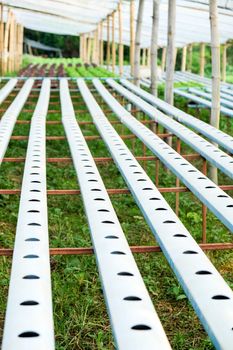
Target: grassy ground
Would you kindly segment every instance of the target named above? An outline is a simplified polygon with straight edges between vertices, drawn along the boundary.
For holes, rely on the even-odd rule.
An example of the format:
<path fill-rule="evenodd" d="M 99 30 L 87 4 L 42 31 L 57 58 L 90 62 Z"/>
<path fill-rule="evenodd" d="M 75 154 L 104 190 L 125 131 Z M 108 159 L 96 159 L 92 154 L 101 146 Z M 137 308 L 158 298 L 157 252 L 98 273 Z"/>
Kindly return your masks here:
<path fill-rule="evenodd" d="M 70 256 L 58 257 L 53 256 L 51 260 L 54 316 L 57 350 L 97 350 L 114 349 L 114 344 L 99 279 L 94 256 Z M 150 254 L 135 254 L 136 260 L 157 311 L 160 317 L 173 349 L 192 350 L 214 349 L 162 253 L 152 253 Z M 84 212 L 83 204 L 80 196 L 49 196 L 48 201 L 50 247 L 83 247 L 91 245 L 90 234 Z M 112 202 L 130 245 L 152 245 L 156 243 L 149 228 L 131 195 L 112 195 Z M 19 201 L 19 197 L 11 195 L 0 195 L 0 247 L 9 248 L 13 247 Z M 201 204 L 191 193 L 181 193 L 179 217 L 199 243 L 201 239 L 202 227 Z M 48 189 L 78 189 L 76 175 L 72 164 L 56 163 L 47 163 L 47 183 Z M 1 167 L 0 178 L 0 188 L 20 188 L 23 174 L 23 163 L 9 163 L 3 162 Z M 11 261 L 10 257 L 0 257 L 0 329 L 2 330 L 7 297 Z M 207 254 L 232 288 L 233 286 L 233 252 L 212 252 Z M 208 211 L 207 218 L 207 232 L 208 242 L 232 242 L 232 238 L 226 228 Z M 107 188 L 122 188 L 126 186 L 116 167 L 113 163 L 97 164 Z M 66 140 L 47 142 L 47 157 L 65 157 L 70 156 L 68 145 Z M 27 141 L 17 141 L 11 140 L 5 157 L 25 156 Z M 175 186 L 175 177 L 160 165 L 159 170 L 159 187 Z M 94 157 L 109 156 L 107 149 L 103 142 L 99 140 L 87 142 Z M 50 105 L 50 109 L 58 109 L 56 114 L 49 113 L 46 120 L 61 120 L 61 116 L 58 102 L 59 94 L 54 92 L 50 102 L 58 103 Z M 47 125 L 47 135 L 64 135 L 63 125 Z M 127 145 L 137 155 L 142 155 L 142 145 L 140 141 L 126 140 Z M 77 105 L 77 109 L 83 111 L 76 114 L 78 121 L 91 121 L 91 117 L 84 106 Z M 14 130 L 14 135 L 27 135 L 29 131 L 29 126 L 17 124 Z M 84 135 L 97 135 L 97 131 L 93 125 L 80 126 Z M 221 128 L 229 133 L 233 134 L 233 124 L 222 118 Z M 151 162 L 145 167 L 151 178 L 155 181 L 155 163 Z M 171 206 L 175 208 L 175 194 L 167 193 L 165 197 Z M 130 132 L 121 125 L 115 125 L 117 131 L 122 135 Z M 19 119 L 30 120 L 32 114 L 22 111 Z M 78 92 L 72 93 L 73 102 L 83 102 Z M 220 183 L 226 184 L 231 182 L 226 176 L 220 174 Z M 176 99 L 176 104 L 186 109 L 185 99 Z M 200 117 L 207 121 L 209 115 L 209 111 L 200 111 Z M 32 98 L 25 107 L 33 108 L 37 98 Z M 182 153 L 191 153 L 191 149 L 182 143 Z M 201 169 L 201 162 L 196 160 L 192 163 Z M 108 114 L 109 119 L 116 120 L 115 114 Z M 198 112 L 190 108 L 190 113 Z M 138 114 L 137 118 L 145 118 Z M 146 154 L 152 155 L 147 149 Z M 2 106 L 7 107 L 7 103 Z M 107 109 L 107 105 L 102 106 Z"/>

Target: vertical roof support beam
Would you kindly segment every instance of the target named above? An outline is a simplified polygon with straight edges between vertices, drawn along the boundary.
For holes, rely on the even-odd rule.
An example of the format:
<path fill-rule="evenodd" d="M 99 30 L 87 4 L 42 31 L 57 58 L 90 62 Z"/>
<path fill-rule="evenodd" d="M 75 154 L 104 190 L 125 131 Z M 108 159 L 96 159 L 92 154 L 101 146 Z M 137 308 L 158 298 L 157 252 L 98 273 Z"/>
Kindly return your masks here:
<path fill-rule="evenodd" d="M 176 14 L 176 0 L 169 0 L 168 17 L 168 22 L 167 43 L 166 68 L 166 79 L 165 98 L 166 102 L 172 105 L 173 105 L 173 94 L 174 72 L 174 67 L 175 45 L 175 36 Z"/>
<path fill-rule="evenodd" d="M 116 54 L 115 37 L 115 12 L 113 12 L 112 15 L 112 71 L 114 74 L 115 70 L 116 58 Z"/>
<path fill-rule="evenodd" d="M 123 27 L 122 10 L 122 0 L 120 0 L 118 8 L 118 12 L 119 26 L 119 71 L 121 77 L 123 73 L 124 55 L 123 36 Z"/>
<path fill-rule="evenodd" d="M 188 72 L 192 72 L 192 44 L 189 44 L 187 49 L 188 53 L 188 57 L 187 68 Z"/>
<path fill-rule="evenodd" d="M 97 28 L 95 32 L 95 43 L 96 41 L 95 48 L 95 62 L 98 66 L 99 65 L 100 57 L 100 51 L 99 36 L 99 25 L 98 23 Z"/>
<path fill-rule="evenodd" d="M 211 38 L 211 42 L 212 64 L 212 100 L 211 117 L 210 124 L 216 128 L 219 128 L 220 114 L 220 40 L 219 36 L 218 13 L 218 0 L 210 0 L 209 7 L 210 22 Z M 210 171 L 210 176 L 212 181 L 216 183 L 218 182 L 217 168 L 211 167 Z"/>
<path fill-rule="evenodd" d="M 91 50 L 92 40 L 90 34 L 89 35 L 87 39 L 87 63 L 90 64 L 91 58 Z"/>
<path fill-rule="evenodd" d="M 172 105 L 173 105 L 174 101 L 174 94 L 173 90 L 174 80 L 175 56 L 176 52 L 175 48 L 175 44 L 176 10 L 176 0 L 169 0 L 168 9 L 168 19 L 167 30 L 168 28 L 167 37 L 167 44 L 166 67 L 166 77 L 165 94 L 165 98 L 166 102 Z M 172 139 L 173 138 L 169 137 L 165 141 L 171 146 L 172 144 Z"/>
<path fill-rule="evenodd" d="M 147 64 L 146 62 L 148 68 L 149 66 L 150 68 L 151 62 L 151 50 L 149 47 L 147 50 Z"/>
<path fill-rule="evenodd" d="M 3 52 L 2 69 L 2 75 L 3 75 L 7 72 L 8 64 L 8 54 L 9 36 L 10 27 L 11 17 L 11 13 L 12 12 L 8 11 L 7 20 L 5 27 L 4 37 Z"/>
<path fill-rule="evenodd" d="M 146 64 L 146 48 L 143 48 L 142 51 L 142 66 L 145 66 Z"/>
<path fill-rule="evenodd" d="M 138 11 L 137 16 L 137 22 L 135 38 L 135 47 L 134 66 L 134 82 L 138 87 L 140 84 L 140 49 L 141 41 L 142 23 L 143 17 L 144 5 L 145 1 L 144 0 L 140 0 L 139 3 Z"/>
<path fill-rule="evenodd" d="M 163 47 L 162 50 L 161 64 L 161 68 L 162 74 L 165 70 L 166 62 L 166 51 L 167 51 L 166 47 Z"/>
<path fill-rule="evenodd" d="M 131 72 L 131 76 L 133 76 L 134 72 L 134 60 L 135 38 L 135 27 L 134 23 L 135 13 L 135 0 L 131 0 L 130 3 L 130 60 Z"/>
<path fill-rule="evenodd" d="M 107 55 L 106 57 L 107 69 L 111 68 L 110 67 L 110 51 L 111 53 L 110 44 L 110 17 L 108 14 L 107 19 Z"/>
<path fill-rule="evenodd" d="M 13 60 L 14 50 L 14 45 L 15 35 L 14 27 L 15 18 L 14 20 L 14 15 L 11 11 L 10 29 L 9 38 L 9 51 L 8 66 L 7 68 L 8 72 L 12 72 L 14 68 Z"/>
<path fill-rule="evenodd" d="M 204 77 L 202 76 L 204 76 L 205 60 L 205 45 L 206 44 L 202 43 L 200 45 L 200 76 Z"/>
<path fill-rule="evenodd" d="M 182 56 L 181 67 L 181 71 L 184 72 L 186 71 L 186 67 L 187 51 L 187 46 L 184 46 L 182 49 Z"/>
<path fill-rule="evenodd" d="M 158 81 L 157 67 L 158 61 L 157 63 L 158 55 L 158 40 L 159 20 L 159 14 L 160 0 L 153 0 L 153 9 L 152 22 L 151 43 L 151 52 L 150 50 L 151 56 L 151 91 L 152 95 L 157 96 L 157 79 Z"/>
<path fill-rule="evenodd" d="M 222 81 L 225 82 L 226 82 L 226 74 L 227 58 L 227 45 L 225 42 L 222 47 Z"/>
<path fill-rule="evenodd" d="M 82 38 L 82 34 L 80 34 L 79 39 L 79 56 L 82 61 L 82 46 L 83 48 L 82 44 L 82 40 L 83 42 Z"/>
<path fill-rule="evenodd" d="M 100 29 L 100 65 L 103 65 L 103 56 L 104 52 L 103 43 L 104 45 L 103 38 L 103 22 L 101 21 L 99 25 Z"/>
<path fill-rule="evenodd" d="M 4 34 L 4 30 L 3 13 L 3 4 L 1 4 L 0 11 L 1 11 L 0 20 L 0 69 L 1 75 L 3 75 L 2 72 L 2 66 L 3 54 Z"/>

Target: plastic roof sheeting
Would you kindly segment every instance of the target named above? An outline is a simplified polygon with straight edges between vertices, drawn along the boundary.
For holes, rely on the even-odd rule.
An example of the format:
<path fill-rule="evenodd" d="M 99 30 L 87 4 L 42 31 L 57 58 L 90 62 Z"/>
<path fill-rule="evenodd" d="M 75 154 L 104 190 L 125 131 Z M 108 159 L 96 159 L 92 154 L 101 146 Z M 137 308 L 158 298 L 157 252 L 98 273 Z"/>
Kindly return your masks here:
<path fill-rule="evenodd" d="M 176 19 L 176 47 L 182 47 L 190 43 L 197 42 L 203 42 L 210 43 L 210 38 L 209 8 L 206 4 L 196 3 L 186 0 L 177 0 Z M 222 44 L 232 38 L 233 38 L 233 11 L 224 9 L 219 9 L 219 20 L 220 40 Z M 142 31 L 142 38 L 141 42 L 143 47 L 149 47 L 151 38 L 152 12 L 152 0 L 145 0 L 145 4 Z M 168 7 L 167 0 L 162 0 L 160 7 L 159 39 L 159 46 L 166 46 L 167 40 L 167 21 Z M 129 44 L 130 40 L 130 34 L 129 23 L 130 19 L 129 2 L 124 2 L 123 11 L 123 18 L 124 24 L 123 38 L 124 44 Z M 104 38 L 107 39 L 106 23 L 105 25 Z M 118 41 L 118 31 L 116 31 L 116 41 Z M 138 1 L 136 1 L 136 14 L 138 7 Z M 230 2 L 233 9 L 233 1 Z M 117 21 L 116 19 L 116 24 L 118 25 Z"/>
<path fill-rule="evenodd" d="M 101 0 L 97 1 L 91 0 L 42 0 L 38 2 L 34 0 L 2 0 L 3 4 L 11 6 L 17 18 L 18 22 L 22 23 L 24 27 L 35 30 L 59 34 L 79 35 L 81 33 L 89 33 L 95 30 L 98 23 L 103 20 L 117 8 L 119 0 Z M 176 46 L 181 47 L 194 42 L 210 42 L 210 29 L 208 0 L 177 0 L 176 39 Z M 219 19 L 220 41 L 223 43 L 233 38 L 233 0 L 219 0 Z M 143 19 L 142 38 L 142 47 L 149 47 L 150 43 L 152 19 L 152 0 L 145 0 L 145 6 Z M 159 40 L 159 46 L 166 46 L 167 38 L 167 26 L 168 0 L 161 0 L 160 11 Z M 123 43 L 128 46 L 130 42 L 130 1 L 123 0 Z M 115 26 L 116 30 L 115 35 L 115 41 L 118 42 L 118 18 L 116 15 Z M 105 20 L 103 32 L 103 39 L 107 40 L 107 25 Z M 136 8 L 135 14 L 137 14 L 139 0 L 135 0 Z M 5 7 L 5 17 L 6 15 L 7 7 Z"/>
<path fill-rule="evenodd" d="M 233 0 L 218 0 L 218 7 L 221 8 L 233 10 Z M 205 4 L 209 4 L 209 1 L 211 0 L 188 0 L 191 2 Z"/>
<path fill-rule="evenodd" d="M 78 35 L 84 32 L 89 32 L 95 30 L 97 23 L 106 18 L 106 16 L 116 10 L 119 0 L 100 0 L 96 1 L 92 0 L 40 0 L 39 2 L 35 0 L 3 0 L 2 3 L 11 7 L 16 16 L 17 20 L 24 25 L 24 27 L 34 30 L 36 30 L 58 34 L 63 34 Z"/>

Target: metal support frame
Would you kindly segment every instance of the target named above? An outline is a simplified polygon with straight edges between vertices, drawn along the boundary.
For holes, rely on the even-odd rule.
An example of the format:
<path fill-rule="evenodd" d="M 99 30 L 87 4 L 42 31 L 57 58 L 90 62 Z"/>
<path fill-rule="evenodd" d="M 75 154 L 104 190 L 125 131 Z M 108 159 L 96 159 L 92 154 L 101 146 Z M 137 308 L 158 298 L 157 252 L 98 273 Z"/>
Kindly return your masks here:
<path fill-rule="evenodd" d="M 107 306 L 116 342 L 119 349 L 130 349 L 135 350 L 160 348 L 161 349 L 170 349 L 168 341 L 152 303 L 127 242 L 102 180 L 100 176 L 91 154 L 76 120 L 73 107 L 69 93 L 68 84 L 66 79 L 61 79 L 60 84 L 60 96 L 62 112 L 62 119 L 81 190 L 94 248 Z"/>
<path fill-rule="evenodd" d="M 34 113 L 32 119 L 24 173 L 16 233 L 11 275 L 3 339 L 2 350 L 9 350 L 14 349 L 21 350 L 30 349 L 39 350 L 44 349 L 49 350 L 55 349 L 54 340 L 50 270 L 48 233 L 46 179 L 45 123 L 49 101 L 50 85 L 50 80 L 46 78 L 43 82 L 39 99 Z M 28 92 L 34 81 L 28 81 Z"/>
<path fill-rule="evenodd" d="M 81 93 L 95 124 L 125 181 L 150 227 L 161 248 L 201 321 L 213 342 L 218 349 L 231 349 L 233 340 L 232 326 L 233 318 L 233 314 L 228 311 L 233 308 L 233 292 L 203 252 L 168 204 L 159 192 L 149 177 L 137 161 L 106 118 L 98 104 L 93 97 L 82 79 L 78 79 L 77 82 Z M 97 79 L 94 79 L 94 85 L 106 101 L 110 99 L 108 91 L 104 87 Z M 134 118 L 129 115 L 123 114 L 123 110 L 119 110 L 122 122 L 126 119 Z M 108 105 L 113 105 L 113 99 Z"/>

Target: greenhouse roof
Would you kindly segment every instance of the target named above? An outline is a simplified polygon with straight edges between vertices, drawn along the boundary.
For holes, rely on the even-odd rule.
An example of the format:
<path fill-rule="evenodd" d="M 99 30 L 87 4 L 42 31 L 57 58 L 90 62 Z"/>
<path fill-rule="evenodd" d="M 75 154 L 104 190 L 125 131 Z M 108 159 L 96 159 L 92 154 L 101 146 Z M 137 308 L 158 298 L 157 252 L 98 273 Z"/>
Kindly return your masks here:
<path fill-rule="evenodd" d="M 11 7 L 16 16 L 17 20 L 25 27 L 34 30 L 58 34 L 73 35 L 78 35 L 82 33 L 89 33 L 95 30 L 99 22 L 104 21 L 103 32 L 103 39 L 107 40 L 107 24 L 105 20 L 108 15 L 117 10 L 119 2 L 119 0 L 99 0 L 98 2 L 93 0 L 42 0 L 38 2 L 34 0 L 3 0 L 4 8 L 4 18 L 6 18 L 7 7 Z M 194 42 L 210 42 L 210 32 L 208 0 L 177 0 L 176 41 L 176 46 L 181 47 Z M 220 39 L 221 43 L 226 42 L 233 37 L 233 0 L 219 0 L 219 21 Z M 150 43 L 152 19 L 152 0 L 145 0 L 145 6 L 143 19 L 142 38 L 142 47 L 149 47 Z M 167 36 L 167 26 L 168 0 L 161 0 L 160 12 L 159 37 L 159 46 L 166 46 Z M 128 46 L 130 42 L 130 1 L 123 0 L 123 43 Z M 116 17 L 115 24 L 116 28 L 115 37 L 115 41 L 118 42 L 118 18 Z M 135 0 L 137 14 L 139 0 Z"/>

